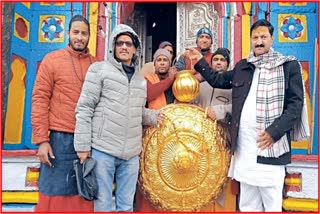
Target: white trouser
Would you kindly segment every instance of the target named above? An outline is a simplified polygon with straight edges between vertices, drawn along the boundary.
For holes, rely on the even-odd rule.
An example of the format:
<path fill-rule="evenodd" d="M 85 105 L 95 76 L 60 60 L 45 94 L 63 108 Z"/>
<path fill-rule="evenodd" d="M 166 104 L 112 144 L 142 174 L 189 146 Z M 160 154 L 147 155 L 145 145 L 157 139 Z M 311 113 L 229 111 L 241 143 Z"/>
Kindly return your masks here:
<path fill-rule="evenodd" d="M 240 182 L 240 197 L 239 208 L 241 212 L 252 211 L 267 211 L 280 212 L 282 211 L 283 191 L 283 185 L 267 187 L 252 186 L 242 182 Z"/>

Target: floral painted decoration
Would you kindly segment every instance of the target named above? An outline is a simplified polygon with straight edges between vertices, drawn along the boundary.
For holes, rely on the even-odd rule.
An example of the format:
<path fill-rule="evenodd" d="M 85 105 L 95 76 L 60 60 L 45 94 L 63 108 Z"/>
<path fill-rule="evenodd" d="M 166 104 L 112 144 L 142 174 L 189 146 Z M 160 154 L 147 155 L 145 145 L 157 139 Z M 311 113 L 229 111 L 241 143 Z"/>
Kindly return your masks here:
<path fill-rule="evenodd" d="M 62 20 L 56 17 L 50 17 L 42 21 L 42 28 L 41 28 L 44 38 L 48 39 L 51 41 L 58 39 L 62 36 L 62 31 L 63 33 L 64 27 L 62 21 Z"/>
<path fill-rule="evenodd" d="M 283 20 L 282 25 L 280 29 L 283 33 L 284 37 L 292 39 L 292 40 L 297 38 L 301 37 L 302 32 L 303 28 L 302 23 L 301 25 L 301 21 L 299 18 L 295 19 L 294 17 L 288 17 Z"/>

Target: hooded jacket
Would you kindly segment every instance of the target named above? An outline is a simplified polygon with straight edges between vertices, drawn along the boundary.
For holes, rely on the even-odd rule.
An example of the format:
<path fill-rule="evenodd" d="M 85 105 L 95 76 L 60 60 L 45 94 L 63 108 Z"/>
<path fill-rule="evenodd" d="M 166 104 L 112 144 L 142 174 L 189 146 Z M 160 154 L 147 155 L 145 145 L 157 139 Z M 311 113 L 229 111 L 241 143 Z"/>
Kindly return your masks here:
<path fill-rule="evenodd" d="M 74 143 L 76 151 L 90 151 L 91 147 L 121 159 L 128 160 L 141 152 L 142 144 L 142 125 L 155 125 L 158 111 L 154 110 L 145 109 L 146 99 L 146 81 L 138 69 L 139 61 L 141 54 L 141 43 L 136 33 L 127 25 L 120 24 L 116 26 L 110 37 L 108 55 L 108 60 L 92 64 L 89 68 L 76 109 L 76 125 Z M 138 42 L 134 63 L 135 71 L 130 82 L 123 68 L 122 63 L 116 60 L 114 54 L 115 41 L 118 35 L 127 31 L 135 36 Z"/>

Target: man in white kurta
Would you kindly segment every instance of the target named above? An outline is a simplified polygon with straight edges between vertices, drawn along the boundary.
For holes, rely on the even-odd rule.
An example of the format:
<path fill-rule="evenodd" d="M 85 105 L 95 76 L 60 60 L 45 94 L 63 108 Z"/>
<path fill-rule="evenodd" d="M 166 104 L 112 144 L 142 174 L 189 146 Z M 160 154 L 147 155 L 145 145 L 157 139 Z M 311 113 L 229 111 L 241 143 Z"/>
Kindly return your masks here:
<path fill-rule="evenodd" d="M 270 165 L 257 163 L 257 142 L 258 134 L 256 124 L 256 95 L 260 70 L 258 67 L 253 74 L 252 85 L 242 110 L 242 115 L 240 121 L 239 135 L 237 144 L 237 148 L 232 159 L 229 172 L 229 176 L 240 182 L 240 192 L 245 193 L 245 195 L 240 195 L 239 207 L 241 211 L 282 211 L 282 192 L 285 174 L 285 165 Z"/>
<path fill-rule="evenodd" d="M 298 140 L 307 139 L 310 134 L 307 117 L 304 85 L 301 66 L 298 60 L 292 56 L 285 56 L 271 48 L 274 39 L 273 34 L 274 28 L 269 21 L 263 19 L 256 22 L 251 26 L 250 37 L 252 50 L 248 57 L 239 61 L 230 72 L 218 72 L 210 67 L 201 54 L 197 50 L 189 48 L 189 57 L 197 62 L 194 67 L 212 87 L 217 88 L 232 89 L 232 119 L 230 127 L 232 159 L 229 171 L 229 175 L 240 182 L 240 201 L 239 205 L 240 211 L 282 211 L 283 190 L 285 171 L 285 165 L 291 163 L 291 140 Z"/>

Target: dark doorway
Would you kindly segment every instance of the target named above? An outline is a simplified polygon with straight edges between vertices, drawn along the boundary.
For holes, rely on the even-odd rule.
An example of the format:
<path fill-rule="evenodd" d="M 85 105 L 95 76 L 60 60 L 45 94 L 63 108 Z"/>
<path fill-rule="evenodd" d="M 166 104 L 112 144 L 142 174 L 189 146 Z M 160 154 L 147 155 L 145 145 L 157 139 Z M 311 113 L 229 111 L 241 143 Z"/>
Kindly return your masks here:
<path fill-rule="evenodd" d="M 175 3 L 136 3 L 136 6 L 141 7 L 146 14 L 146 37 L 150 39 L 151 45 L 149 43 L 149 49 L 152 49 L 152 54 L 150 50 L 146 51 L 146 57 L 150 60 L 146 60 L 151 62 L 153 53 L 158 49 L 159 44 L 163 41 L 168 41 L 172 43 L 175 53 L 176 47 L 176 29 L 177 23 L 176 14 L 177 8 L 176 10 L 177 4 Z"/>

